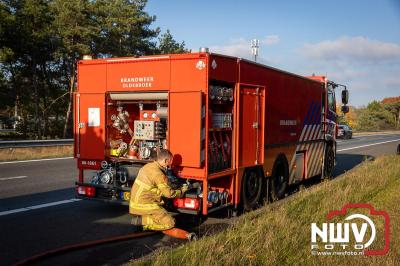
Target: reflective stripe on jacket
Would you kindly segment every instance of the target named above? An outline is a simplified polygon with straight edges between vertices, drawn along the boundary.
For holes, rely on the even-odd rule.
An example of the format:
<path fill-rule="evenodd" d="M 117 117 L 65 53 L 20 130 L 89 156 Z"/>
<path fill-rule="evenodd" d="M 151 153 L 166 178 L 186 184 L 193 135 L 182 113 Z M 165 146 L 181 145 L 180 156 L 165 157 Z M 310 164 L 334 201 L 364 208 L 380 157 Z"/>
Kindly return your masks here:
<path fill-rule="evenodd" d="M 150 214 L 156 210 L 160 209 L 163 202 L 161 197 L 172 198 L 180 197 L 182 195 L 182 191 L 180 189 L 176 190 L 172 189 L 168 184 L 168 180 L 161 167 L 157 162 L 153 162 L 147 164 L 141 168 L 136 178 L 131 190 L 131 196 L 129 206 L 129 210 L 131 214 L 141 215 Z"/>

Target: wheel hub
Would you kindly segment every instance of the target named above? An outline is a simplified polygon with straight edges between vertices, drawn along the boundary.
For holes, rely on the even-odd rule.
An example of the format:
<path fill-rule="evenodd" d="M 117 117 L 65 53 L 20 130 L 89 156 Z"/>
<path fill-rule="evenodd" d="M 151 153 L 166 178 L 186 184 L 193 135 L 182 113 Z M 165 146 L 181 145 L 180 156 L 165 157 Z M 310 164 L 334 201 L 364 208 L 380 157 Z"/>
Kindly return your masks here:
<path fill-rule="evenodd" d="M 255 173 L 251 173 L 247 179 L 246 184 L 246 190 L 249 197 L 254 197 L 257 193 L 258 188 L 257 175 Z"/>

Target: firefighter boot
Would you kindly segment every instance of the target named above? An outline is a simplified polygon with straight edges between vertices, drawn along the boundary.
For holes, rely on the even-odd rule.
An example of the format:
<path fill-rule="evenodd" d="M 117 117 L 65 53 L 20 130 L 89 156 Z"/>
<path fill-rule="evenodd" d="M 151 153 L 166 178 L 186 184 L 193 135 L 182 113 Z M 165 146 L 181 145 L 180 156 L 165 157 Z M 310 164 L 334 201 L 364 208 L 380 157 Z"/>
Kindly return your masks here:
<path fill-rule="evenodd" d="M 133 231 L 136 232 L 141 232 L 143 231 L 142 218 L 140 215 L 133 215 L 131 222 L 131 223 L 133 226 Z"/>
<path fill-rule="evenodd" d="M 191 233 L 181 229 L 177 228 L 174 228 L 170 229 L 162 231 L 164 234 L 175 238 L 182 239 L 186 239 L 190 241 L 194 241 L 197 240 L 197 236 L 195 233 L 191 232 Z"/>

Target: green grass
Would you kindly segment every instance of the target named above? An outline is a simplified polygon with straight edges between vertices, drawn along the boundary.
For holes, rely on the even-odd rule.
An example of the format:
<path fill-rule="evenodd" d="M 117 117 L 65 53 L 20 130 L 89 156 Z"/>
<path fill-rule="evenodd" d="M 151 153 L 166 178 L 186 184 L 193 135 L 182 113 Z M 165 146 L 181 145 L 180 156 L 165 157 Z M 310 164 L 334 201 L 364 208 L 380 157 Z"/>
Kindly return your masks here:
<path fill-rule="evenodd" d="M 210 237 L 205 237 L 196 242 L 186 244 L 174 249 L 170 249 L 159 251 L 145 261 L 139 261 L 143 265 L 400 265 L 400 156 L 387 156 L 378 158 L 374 161 L 364 163 L 359 167 L 334 180 L 322 183 L 308 189 L 304 189 L 288 199 L 268 205 L 242 216 L 227 230 Z M 310 250 L 310 227 L 312 222 L 320 223 L 326 222 L 325 217 L 331 210 L 339 210 L 345 203 L 370 203 L 378 210 L 383 210 L 389 213 L 391 220 L 391 241 L 390 252 L 383 256 L 312 256 Z M 377 232 L 383 232 L 383 223 L 377 222 Z"/>

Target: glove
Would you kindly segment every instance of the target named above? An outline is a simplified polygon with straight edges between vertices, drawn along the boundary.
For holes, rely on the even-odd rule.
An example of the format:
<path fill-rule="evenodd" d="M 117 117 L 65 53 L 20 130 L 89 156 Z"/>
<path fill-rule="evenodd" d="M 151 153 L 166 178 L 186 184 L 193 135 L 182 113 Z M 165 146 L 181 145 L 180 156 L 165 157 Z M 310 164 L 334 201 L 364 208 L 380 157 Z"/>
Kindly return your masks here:
<path fill-rule="evenodd" d="M 183 194 L 190 189 L 189 185 L 187 184 L 183 184 L 181 188 L 181 190 Z"/>
<path fill-rule="evenodd" d="M 200 183 L 198 182 L 193 183 L 191 184 L 191 188 L 197 189 L 197 188 L 201 187 Z"/>
<path fill-rule="evenodd" d="M 200 187 L 200 183 L 196 182 L 194 183 L 186 183 L 182 185 L 181 189 L 182 193 L 186 193 L 185 192 L 194 188 L 196 189 Z"/>

